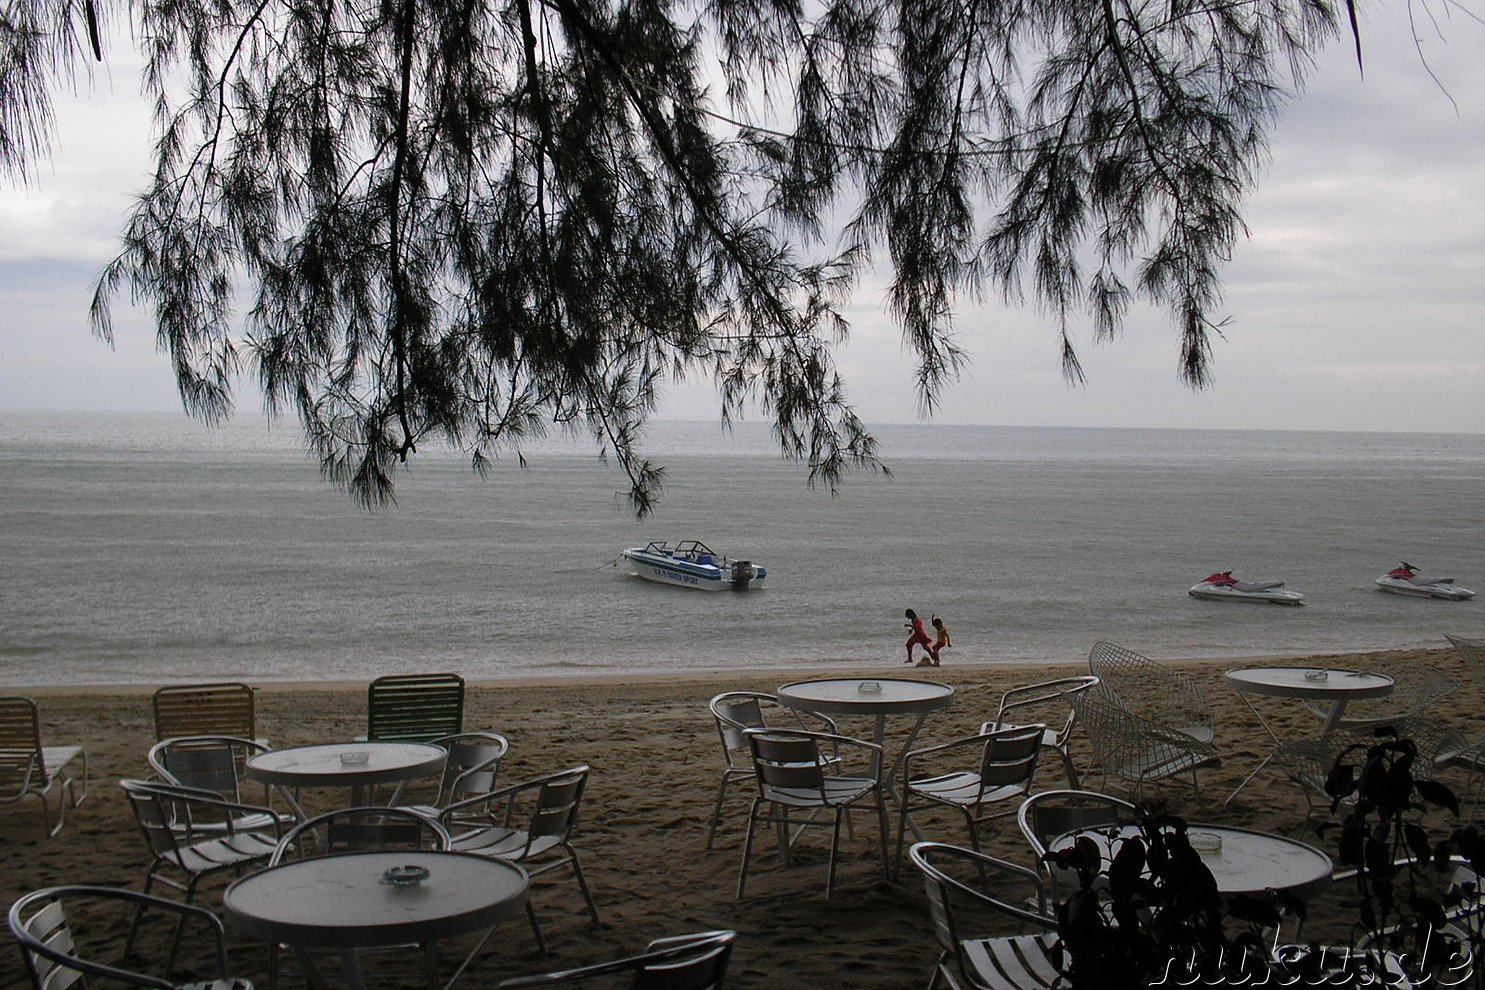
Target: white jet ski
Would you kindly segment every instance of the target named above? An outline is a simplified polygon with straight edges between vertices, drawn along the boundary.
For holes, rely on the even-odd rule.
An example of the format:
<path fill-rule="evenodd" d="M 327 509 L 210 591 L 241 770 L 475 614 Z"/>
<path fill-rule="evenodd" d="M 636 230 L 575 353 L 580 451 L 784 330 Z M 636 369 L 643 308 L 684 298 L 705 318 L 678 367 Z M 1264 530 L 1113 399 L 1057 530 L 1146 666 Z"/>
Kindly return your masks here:
<path fill-rule="evenodd" d="M 1400 566 L 1377 578 L 1375 582 L 1382 591 L 1416 597 L 1426 597 L 1458 601 L 1473 598 L 1476 592 L 1455 584 L 1453 577 L 1435 577 L 1422 575 L 1414 566 L 1404 561 Z"/>
<path fill-rule="evenodd" d="M 1189 588 L 1189 595 L 1195 598 L 1207 600 L 1244 601 L 1296 606 L 1303 604 L 1304 594 L 1286 589 L 1283 581 L 1246 582 L 1235 579 L 1230 571 L 1213 573 Z"/>

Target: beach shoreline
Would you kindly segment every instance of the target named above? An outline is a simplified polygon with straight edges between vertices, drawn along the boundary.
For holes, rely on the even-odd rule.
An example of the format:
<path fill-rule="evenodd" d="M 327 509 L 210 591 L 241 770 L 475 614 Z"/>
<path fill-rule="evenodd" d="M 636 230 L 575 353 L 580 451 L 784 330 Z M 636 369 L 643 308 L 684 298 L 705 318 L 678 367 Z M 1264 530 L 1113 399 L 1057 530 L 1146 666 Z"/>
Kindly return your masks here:
<path fill-rule="evenodd" d="M 815 829 L 798 842 L 793 869 L 781 869 L 771 836 L 761 836 L 745 900 L 734 897 L 748 803 L 747 785 L 732 787 L 713 848 L 705 841 L 723 761 L 707 699 L 724 690 L 774 690 L 784 682 L 818 676 L 902 677 L 950 683 L 956 692 L 952 706 L 929 717 L 916 743 L 921 746 L 975 733 L 1008 688 L 1086 670 L 1086 660 L 956 665 L 936 668 L 805 666 L 727 671 L 481 680 L 468 683 L 465 728 L 501 731 L 512 743 L 499 775 L 505 784 L 579 764 L 593 768 L 575 842 L 603 917 L 602 927 L 591 927 L 570 875 L 539 877 L 531 893 L 553 954 L 538 954 L 528 926 L 512 921 L 458 986 L 472 990 L 491 987 L 503 977 L 593 962 L 640 950 L 653 937 L 727 927 L 740 932 L 729 987 L 873 990 L 923 985 L 938 953 L 918 878 L 883 875 L 869 814 L 856 817 L 853 837 L 844 837 L 836 896 L 823 897 L 828 830 Z M 140 888 L 148 859 L 118 779 L 147 775 L 145 753 L 154 740 L 149 695 L 156 685 L 119 686 L 0 688 L 0 694 L 26 694 L 38 700 L 45 745 L 83 744 L 91 758 L 91 794 L 55 838 L 38 841 L 35 808 L 11 806 L 1 818 L 5 904 L 26 890 L 57 883 L 98 883 Z M 1229 804 L 1227 795 L 1272 750 L 1273 742 L 1222 676 L 1224 670 L 1256 663 L 1367 669 L 1380 666 L 1432 668 L 1455 680 L 1457 690 L 1429 711 L 1477 735 L 1479 691 L 1451 649 L 1423 649 L 1263 658 L 1233 657 L 1159 661 L 1197 681 L 1212 705 L 1222 766 L 1199 774 L 1199 790 L 1178 781 L 1150 787 L 1146 801 L 1195 821 L 1220 822 L 1295 835 L 1307 807 L 1299 789 L 1275 772 L 1263 772 Z M 257 731 L 276 747 L 347 740 L 365 730 L 364 681 L 257 683 Z M 1285 738 L 1315 734 L 1320 719 L 1290 700 L 1250 698 Z M 229 957 L 240 974 L 266 988 L 265 947 L 232 933 Z M 1020 862 L 1030 859 L 1013 817 L 987 827 L 987 851 Z M 376 966 L 389 976 L 375 987 L 412 990 L 422 985 L 417 964 Z M 931 838 L 967 843 L 961 820 L 928 816 L 924 822 Z M 1086 740 L 1076 735 L 1072 754 L 1093 788 L 1107 786 L 1093 770 Z M 1038 788 L 1063 786 L 1060 765 L 1047 758 Z M 198 901 L 217 908 L 225 881 L 206 883 Z M 440 946 L 446 976 L 466 944 Z M 841 732 L 869 735 L 867 720 L 840 718 Z M 886 745 L 899 746 L 907 727 L 893 719 Z M 25 986 L 18 976 L 0 976 L 0 988 Z M 296 971 L 284 990 L 301 986 Z"/>

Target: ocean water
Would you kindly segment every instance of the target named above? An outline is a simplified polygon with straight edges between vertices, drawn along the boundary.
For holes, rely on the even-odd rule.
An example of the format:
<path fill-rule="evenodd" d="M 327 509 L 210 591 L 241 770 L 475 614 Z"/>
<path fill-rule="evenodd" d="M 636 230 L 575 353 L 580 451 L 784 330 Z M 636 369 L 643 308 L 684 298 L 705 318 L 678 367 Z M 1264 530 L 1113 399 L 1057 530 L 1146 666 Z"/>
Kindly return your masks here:
<path fill-rule="evenodd" d="M 396 507 L 369 514 L 320 479 L 290 423 L 270 429 L 252 416 L 213 430 L 172 415 L 0 413 L 0 684 L 11 685 L 318 679 L 362 681 L 386 672 L 453 670 L 475 679 L 637 671 L 880 664 L 902 670 L 904 608 L 944 617 L 954 641 L 945 663 L 1076 658 L 1104 638 L 1157 657 L 1240 656 L 1441 645 L 1443 633 L 1485 636 L 1485 436 L 1461 435 L 892 426 L 877 428 L 892 475 L 852 474 L 837 495 L 807 487 L 804 468 L 780 458 L 764 427 L 748 423 L 729 436 L 712 424 L 655 423 L 647 447 L 670 477 L 658 513 L 641 524 L 622 501 L 623 476 L 584 442 L 550 441 L 528 447 L 526 469 L 509 457 L 482 480 L 453 454 L 425 453 L 400 479 Z M 642 582 L 616 563 L 622 547 L 688 537 L 768 567 L 767 588 L 742 594 L 691 591 Z M 1207 572 L 1229 569 L 1245 580 L 1280 579 L 1308 596 L 1304 608 L 1196 601 L 1185 590 Z M 1483 593 L 1470 603 L 1407 599 L 1378 593 L 1372 581 L 1402 558 Z"/>

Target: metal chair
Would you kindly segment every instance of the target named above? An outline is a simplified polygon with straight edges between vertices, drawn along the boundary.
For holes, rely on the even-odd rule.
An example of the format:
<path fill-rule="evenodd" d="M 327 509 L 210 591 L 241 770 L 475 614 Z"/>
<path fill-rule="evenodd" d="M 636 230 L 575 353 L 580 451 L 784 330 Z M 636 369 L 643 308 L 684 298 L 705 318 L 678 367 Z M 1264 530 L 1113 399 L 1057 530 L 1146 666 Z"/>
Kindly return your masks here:
<path fill-rule="evenodd" d="M 221 922 L 210 910 L 125 889 L 86 885 L 65 885 L 28 892 L 13 903 L 8 914 L 9 929 L 19 945 L 34 990 L 63 990 L 74 985 L 84 987 L 90 977 L 156 990 L 253 990 L 249 980 L 228 976 L 225 933 Z M 84 940 L 68 917 L 70 907 L 84 907 L 89 921 L 97 923 L 99 910 L 112 906 L 132 912 L 136 917 L 147 909 L 177 916 L 177 943 L 185 924 L 195 922 L 209 930 L 214 938 L 215 978 L 180 986 L 161 976 L 130 970 L 79 955 Z M 171 963 L 162 972 L 169 973 Z"/>
<path fill-rule="evenodd" d="M 909 850 L 910 861 L 922 873 L 936 940 L 941 950 L 928 986 L 932 990 L 942 983 L 950 988 L 974 988 L 978 990 L 1037 990 L 1065 985 L 1053 956 L 1058 939 L 1055 919 L 1043 911 L 1020 907 L 1018 903 L 1046 904 L 1046 893 L 1037 874 L 1025 867 L 956 846 L 931 842 L 915 843 Z M 971 906 L 986 908 L 1035 933 L 965 938 L 955 913 Z M 987 890 L 992 881 L 999 886 L 1008 880 L 1023 890 L 1016 904 Z"/>
<path fill-rule="evenodd" d="M 1101 640 L 1093 646 L 1089 655 L 1089 672 L 1101 680 L 1094 690 L 1105 695 L 1120 707 L 1146 719 L 1179 731 L 1203 743 L 1210 743 L 1213 738 L 1213 715 L 1205 693 L 1193 680 L 1135 652 Z"/>
<path fill-rule="evenodd" d="M 43 831 L 48 837 L 56 835 L 64 825 L 67 808 L 77 808 L 88 794 L 89 758 L 81 746 L 43 746 L 37 705 L 32 699 L 23 697 L 0 697 L 0 802 L 17 804 L 34 797 L 41 805 Z M 79 760 L 82 768 L 82 792 L 77 794 L 74 779 L 66 768 L 73 760 Z M 55 821 L 49 799 L 55 786 L 57 793 Z"/>
<path fill-rule="evenodd" d="M 1029 793 L 1037 767 L 1046 725 L 1034 724 L 993 731 L 907 752 L 902 759 L 902 779 L 899 795 L 900 812 L 896 860 L 900 863 L 909 826 L 918 834 L 911 812 L 936 806 L 952 808 L 963 815 L 974 851 L 981 851 L 980 827 L 989 821 L 1017 814 L 1018 800 Z M 928 776 L 913 776 L 924 763 L 933 769 L 943 765 L 945 759 L 960 759 L 972 753 L 974 766 Z"/>
<path fill-rule="evenodd" d="M 157 740 L 189 736 L 227 736 L 258 741 L 254 689 L 245 683 L 235 682 L 210 683 L 166 686 L 155 691 L 151 699 Z"/>
<path fill-rule="evenodd" d="M 509 990 L 577 983 L 608 976 L 625 975 L 632 977 L 625 985 L 632 990 L 718 990 L 722 987 L 736 934 L 730 930 L 716 930 L 658 939 L 651 942 L 642 954 L 567 970 L 518 977 L 505 980 L 496 985 L 496 990 Z"/>
<path fill-rule="evenodd" d="M 430 742 L 442 737 L 462 733 L 465 681 L 460 675 L 449 673 L 389 675 L 376 678 L 368 686 L 366 740 Z"/>
<path fill-rule="evenodd" d="M 1394 681 L 1393 691 L 1383 698 L 1350 702 L 1341 718 L 1335 723 L 1335 728 L 1362 728 L 1381 725 L 1401 719 L 1420 719 L 1432 704 L 1453 693 L 1458 686 L 1452 678 L 1417 661 L 1382 661 L 1369 666 L 1369 670 L 1392 677 Z M 1330 705 L 1311 699 L 1299 699 L 1306 708 L 1324 720 L 1330 715 Z"/>
<path fill-rule="evenodd" d="M 452 832 L 451 850 L 499 858 L 522 866 L 532 878 L 565 866 L 571 869 L 594 925 L 600 924 L 599 913 L 571 841 L 590 769 L 584 765 L 531 779 L 451 803 L 444 808 L 438 820 Z M 540 951 L 546 952 L 546 943 L 533 906 L 528 898 L 527 913 Z"/>
<path fill-rule="evenodd" d="M 159 782 L 127 779 L 120 781 L 152 858 L 142 888 L 147 895 L 158 881 L 182 892 L 186 903 L 192 902 L 198 885 L 204 880 L 226 872 L 239 874 L 247 867 L 264 865 L 276 850 L 280 830 L 277 817 L 271 809 L 226 800 L 213 791 L 178 786 Z M 239 831 L 235 822 L 254 815 L 265 815 L 269 825 L 263 830 Z M 126 941 L 126 951 L 132 946 L 140 920 L 137 916 Z"/>
<path fill-rule="evenodd" d="M 722 747 L 724 764 L 719 782 L 714 810 L 708 826 L 707 848 L 712 848 L 729 785 L 735 781 L 751 780 L 754 774 L 749 745 L 744 734 L 747 729 L 771 727 L 770 717 L 776 714 L 788 718 L 791 724 L 782 727 L 837 733 L 836 723 L 826 715 L 787 708 L 778 704 L 776 696 L 765 692 L 731 691 L 715 695 L 709 703 Z M 831 756 L 831 761 L 838 764 L 838 758 Z"/>
<path fill-rule="evenodd" d="M 247 758 L 257 753 L 269 751 L 269 747 L 253 740 L 228 736 L 205 735 L 166 739 L 153 745 L 148 752 L 147 759 L 154 773 L 166 783 L 215 792 L 228 801 L 241 804 L 246 800 L 242 793 L 242 768 Z M 261 811 L 233 823 L 237 831 L 251 831 L 268 827 L 273 823 Z M 256 803 L 270 810 L 279 824 L 287 827 L 295 821 L 293 814 L 272 811 L 272 790 L 266 784 L 262 789 L 262 797 Z M 214 826 L 204 822 L 200 827 L 203 831 Z"/>
<path fill-rule="evenodd" d="M 378 807 L 358 807 L 327 812 L 301 822 L 283 834 L 266 865 L 275 866 L 291 856 L 301 859 L 367 850 L 415 849 L 448 850 L 452 839 L 443 825 L 434 818 L 414 809 Z M 355 950 L 360 954 L 418 949 L 423 953 L 426 976 L 430 990 L 438 988 L 435 943 L 429 941 L 424 943 Z M 268 961 L 270 989 L 278 986 L 280 945 L 271 943 Z"/>
<path fill-rule="evenodd" d="M 832 837 L 826 885 L 827 899 L 833 892 L 841 824 L 848 810 L 870 800 L 878 815 L 880 850 L 885 870 L 891 871 L 887 853 L 888 818 L 880 773 L 881 746 L 835 734 L 776 729 L 748 729 L 745 733 L 750 745 L 758 791 L 750 811 L 737 890 L 739 900 L 744 896 L 756 827 L 760 822 L 775 825 L 784 866 L 790 866 L 790 826 L 832 826 Z M 872 768 L 865 776 L 831 772 L 827 751 L 861 756 Z M 795 812 L 809 812 L 811 816 L 802 821 L 790 816 Z M 829 822 L 813 817 L 819 812 L 830 812 Z"/>
<path fill-rule="evenodd" d="M 1062 763 L 1069 787 L 1076 789 L 1079 785 L 1079 776 L 1070 754 L 1070 745 L 1077 718 L 1077 711 L 1072 702 L 1073 697 L 1096 686 L 1100 679 L 1092 675 L 1074 675 L 1013 688 L 1003 693 L 994 719 L 981 725 L 981 733 L 996 731 L 1028 723 L 1026 712 L 1050 709 L 1066 709 L 1060 725 L 1052 718 L 1031 718 L 1029 722 L 1044 722 L 1047 726 L 1043 733 L 1042 748 L 1056 750 Z"/>
<path fill-rule="evenodd" d="M 1183 730 L 1140 715 L 1119 705 L 1113 697 L 1096 688 L 1079 694 L 1075 700 L 1079 721 L 1090 741 L 1096 761 L 1106 777 L 1113 776 L 1128 782 L 1130 791 L 1137 795 L 1146 783 L 1189 773 L 1194 788 L 1200 793 L 1196 770 L 1220 765 L 1220 758 L 1212 745 Z"/>
<path fill-rule="evenodd" d="M 1075 874 L 1057 868 L 1043 859 L 1055 839 L 1072 831 L 1096 826 L 1125 824 L 1137 820 L 1141 811 L 1134 803 L 1112 795 L 1076 789 L 1048 790 L 1032 795 L 1022 802 L 1017 813 L 1018 825 L 1031 850 L 1034 859 L 1054 902 L 1061 903 L 1074 891 L 1077 881 Z"/>
<path fill-rule="evenodd" d="M 434 744 L 447 749 L 448 757 L 436 796 L 431 804 L 406 806 L 436 819 L 448 805 L 482 794 L 488 795 L 495 790 L 500 761 L 509 750 L 509 740 L 502 735 L 494 732 L 481 731 L 461 733 L 432 740 Z M 476 804 L 467 806 L 467 815 L 477 818 L 485 813 L 485 809 Z"/>

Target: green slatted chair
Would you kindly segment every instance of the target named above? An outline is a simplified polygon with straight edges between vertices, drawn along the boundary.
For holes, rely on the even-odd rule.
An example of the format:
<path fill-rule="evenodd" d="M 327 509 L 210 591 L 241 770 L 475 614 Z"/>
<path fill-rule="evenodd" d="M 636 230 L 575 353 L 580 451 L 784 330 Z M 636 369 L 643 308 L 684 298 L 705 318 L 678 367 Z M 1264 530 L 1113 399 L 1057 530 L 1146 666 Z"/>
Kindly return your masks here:
<path fill-rule="evenodd" d="M 374 679 L 367 688 L 367 741 L 393 741 L 428 742 L 463 732 L 465 681 L 460 675 L 450 673 L 387 675 Z"/>

